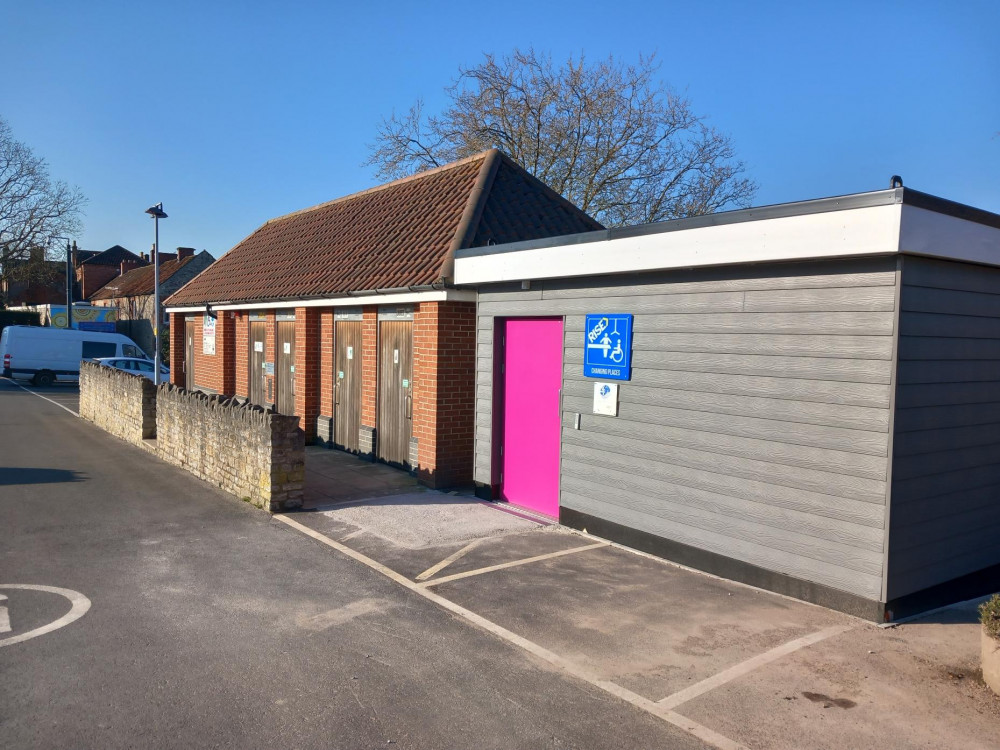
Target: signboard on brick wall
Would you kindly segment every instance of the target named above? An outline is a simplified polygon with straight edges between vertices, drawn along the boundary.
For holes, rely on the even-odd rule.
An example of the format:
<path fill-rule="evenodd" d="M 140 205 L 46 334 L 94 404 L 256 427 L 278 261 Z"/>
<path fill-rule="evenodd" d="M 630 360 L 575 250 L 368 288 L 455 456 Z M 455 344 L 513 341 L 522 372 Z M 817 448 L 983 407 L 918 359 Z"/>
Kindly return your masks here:
<path fill-rule="evenodd" d="M 203 318 L 203 354 L 208 355 L 215 355 L 216 351 L 216 319 L 206 314 Z"/>

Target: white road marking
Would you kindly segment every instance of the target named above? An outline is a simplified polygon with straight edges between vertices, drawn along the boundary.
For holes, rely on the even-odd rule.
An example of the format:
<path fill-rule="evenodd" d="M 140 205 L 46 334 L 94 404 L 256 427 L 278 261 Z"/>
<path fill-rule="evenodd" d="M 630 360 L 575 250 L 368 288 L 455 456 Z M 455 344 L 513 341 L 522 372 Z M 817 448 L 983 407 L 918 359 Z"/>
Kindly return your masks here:
<path fill-rule="evenodd" d="M 483 539 L 476 539 L 418 575 L 416 581 L 423 581 L 433 576 L 474 549 Z"/>
<path fill-rule="evenodd" d="M 39 393 L 19 384 L 14 380 L 10 378 L 10 382 L 19 388 L 38 397 L 63 409 L 75 416 L 80 417 L 79 413 L 72 410 L 60 403 L 44 396 Z"/>
<path fill-rule="evenodd" d="M 854 628 L 855 624 L 843 624 L 824 629 L 784 644 L 749 659 L 660 700 L 657 704 L 667 709 L 672 709 L 718 687 L 742 676 L 764 665 L 777 660 L 789 654 L 830 637 L 840 634 Z"/>
<path fill-rule="evenodd" d="M 341 541 L 346 541 L 354 538 L 366 532 L 364 529 L 358 529 L 354 531 L 347 534 L 341 538 Z"/>
<path fill-rule="evenodd" d="M 540 561 L 608 546 L 606 541 L 551 553 L 536 556 L 459 573 L 418 584 L 425 587 L 434 586 L 443 583 L 505 569 L 524 565 Z"/>
<path fill-rule="evenodd" d="M 19 584 L 0 584 L 0 589 L 36 590 L 59 595 L 69 599 L 71 603 L 71 608 L 69 612 L 53 622 L 22 634 L 0 639 L 0 647 L 12 645 L 53 631 L 70 624 L 83 616 L 92 607 L 89 599 L 81 593 L 68 589 L 41 585 Z"/>
<path fill-rule="evenodd" d="M 11 627 L 7 607 L 2 604 L 0 604 L 0 633 L 6 632 L 10 632 L 12 628 Z M 8 598 L 4 595 L 0 594 L 0 603 L 6 601 Z"/>
<path fill-rule="evenodd" d="M 344 606 L 311 616 L 299 616 L 296 621 L 299 626 L 308 630 L 319 632 L 335 626 L 341 625 L 363 615 L 392 608 L 393 604 L 387 600 L 367 598 L 352 602 Z"/>
<path fill-rule="evenodd" d="M 748 750 L 745 746 L 739 744 L 706 727 L 599 676 L 583 666 L 576 664 L 533 642 L 451 601 L 428 589 L 425 584 L 417 584 L 382 564 L 284 515 L 274 514 L 273 518 L 334 549 L 380 573 L 402 586 L 505 641 L 517 646 L 567 673 L 627 702 L 675 726 L 720 750 Z"/>

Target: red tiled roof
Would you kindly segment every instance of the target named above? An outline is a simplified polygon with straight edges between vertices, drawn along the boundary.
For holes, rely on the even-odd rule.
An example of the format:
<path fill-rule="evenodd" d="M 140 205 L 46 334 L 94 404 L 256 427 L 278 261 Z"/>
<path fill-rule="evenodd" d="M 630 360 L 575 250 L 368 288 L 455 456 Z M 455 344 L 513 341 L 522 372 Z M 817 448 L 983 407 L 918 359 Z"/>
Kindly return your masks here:
<path fill-rule="evenodd" d="M 152 264 L 131 270 L 113 279 L 91 296 L 91 300 L 109 299 L 150 295 L 154 293 L 154 268 Z M 196 256 L 189 256 L 179 260 L 174 259 L 160 262 L 160 283 L 162 284 L 176 273 L 189 262 L 194 260 Z"/>
<path fill-rule="evenodd" d="M 537 180 L 497 149 L 267 222 L 167 300 L 171 306 L 212 302 L 246 302 L 333 296 L 356 292 L 425 286 L 450 280 L 452 253 L 459 247 L 540 238 L 601 229 L 601 225 Z"/>

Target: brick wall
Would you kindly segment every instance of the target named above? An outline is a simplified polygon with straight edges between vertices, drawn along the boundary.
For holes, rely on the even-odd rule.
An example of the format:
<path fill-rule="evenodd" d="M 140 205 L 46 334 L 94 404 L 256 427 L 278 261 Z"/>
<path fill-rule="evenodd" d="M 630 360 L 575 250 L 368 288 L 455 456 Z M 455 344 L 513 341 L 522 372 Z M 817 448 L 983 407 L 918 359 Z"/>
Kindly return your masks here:
<path fill-rule="evenodd" d="M 79 401 L 80 416 L 119 438 L 137 445 L 142 445 L 144 439 L 154 437 L 156 433 L 156 389 L 151 380 L 142 376 L 84 361 L 80 364 Z"/>
<path fill-rule="evenodd" d="M 170 325 L 168 334 L 170 338 L 169 355 L 170 382 L 176 385 L 184 385 L 184 360 L 185 352 L 184 348 L 185 322 L 186 314 L 170 313 Z"/>
<path fill-rule="evenodd" d="M 439 324 L 437 426 L 437 457 L 436 470 L 441 479 L 437 486 L 446 486 L 471 483 L 474 459 L 476 332 L 476 307 L 474 303 L 445 302 L 439 304 Z"/>
<path fill-rule="evenodd" d="M 376 411 L 378 343 L 378 336 L 377 307 L 364 307 L 363 312 L 362 335 L 362 405 L 361 422 L 362 426 L 372 429 L 376 426 Z"/>
<path fill-rule="evenodd" d="M 230 399 L 193 392 L 170 385 L 162 385 L 157 395 L 157 451 L 162 458 L 227 491 L 259 507 L 276 512 L 298 507 L 302 504 L 305 467 L 304 434 L 298 429 L 297 418 L 273 413 L 253 405 L 241 405 Z"/>
<path fill-rule="evenodd" d="M 234 370 L 235 376 L 234 393 L 244 398 L 248 397 L 249 333 L 249 317 L 246 312 L 238 312 L 235 321 L 235 343 L 234 354 L 235 366 Z"/>
<path fill-rule="evenodd" d="M 316 419 L 319 413 L 319 379 L 320 347 L 319 339 L 320 313 L 318 308 L 304 307 L 295 309 L 295 412 L 301 419 L 299 426 L 304 431 L 306 443 L 312 442 L 316 435 Z"/>
<path fill-rule="evenodd" d="M 474 302 L 420 303 L 414 317 L 414 372 L 413 435 L 417 440 L 417 474 L 421 481 L 435 488 L 468 484 L 472 481 L 474 445 L 476 326 Z"/>
<path fill-rule="evenodd" d="M 82 299 L 86 299 L 120 274 L 120 266 L 93 264 L 84 263 L 77 267 L 76 276 L 79 283 L 79 294 Z"/>
<path fill-rule="evenodd" d="M 319 387 L 319 414 L 328 417 L 332 417 L 334 412 L 335 358 L 335 326 L 333 309 L 325 309 L 320 311 L 319 326 L 319 353 L 320 357 L 318 375 L 320 380 Z"/>

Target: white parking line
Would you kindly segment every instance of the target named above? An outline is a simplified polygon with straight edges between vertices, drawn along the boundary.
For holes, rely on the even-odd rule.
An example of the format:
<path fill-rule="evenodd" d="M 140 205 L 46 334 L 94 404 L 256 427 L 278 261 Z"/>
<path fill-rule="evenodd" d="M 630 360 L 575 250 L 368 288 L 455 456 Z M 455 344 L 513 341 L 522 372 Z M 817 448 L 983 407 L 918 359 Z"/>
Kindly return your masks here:
<path fill-rule="evenodd" d="M 478 545 L 483 539 L 476 539 L 426 570 L 416 576 L 416 581 L 423 581 L 433 576 L 452 563 L 464 556 Z"/>
<path fill-rule="evenodd" d="M 720 686 L 738 678 L 762 666 L 803 648 L 852 629 L 854 624 L 844 624 L 824 629 L 784 644 L 731 667 L 721 672 L 662 699 L 656 704 L 667 709 L 672 709 Z"/>
<path fill-rule="evenodd" d="M 52 399 L 46 397 L 37 392 L 23 386 L 12 379 L 9 381 L 19 388 L 38 397 L 63 409 L 75 416 L 79 417 L 79 413 L 74 411 Z"/>
<path fill-rule="evenodd" d="M 419 584 L 423 586 L 435 586 L 443 583 L 492 572 L 499 570 L 515 567 L 553 558 L 608 546 L 605 541 L 593 544 L 545 554 L 504 563 L 446 576 Z"/>
<path fill-rule="evenodd" d="M 65 626 L 84 616 L 91 607 L 91 601 L 82 594 L 73 590 L 42 585 L 22 584 L 0 584 L 0 589 L 35 590 L 60 595 L 72 602 L 70 611 L 55 621 L 19 635 L 0 639 L 0 647 L 12 645 L 53 631 Z"/>
<path fill-rule="evenodd" d="M 382 564 L 284 515 L 274 514 L 273 518 L 338 551 L 382 574 L 404 587 L 500 638 L 519 647 L 569 674 L 627 702 L 679 728 L 704 742 L 722 750 L 748 750 L 744 746 L 710 729 L 601 677 L 587 669 L 566 659 L 523 637 L 451 601 L 428 589 L 426 584 L 417 584 Z"/>

